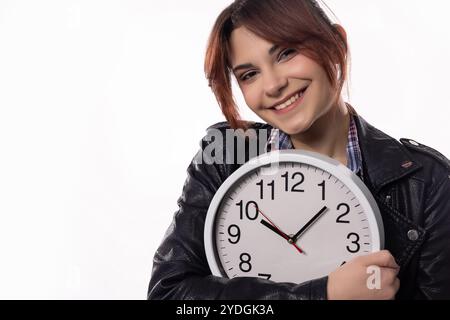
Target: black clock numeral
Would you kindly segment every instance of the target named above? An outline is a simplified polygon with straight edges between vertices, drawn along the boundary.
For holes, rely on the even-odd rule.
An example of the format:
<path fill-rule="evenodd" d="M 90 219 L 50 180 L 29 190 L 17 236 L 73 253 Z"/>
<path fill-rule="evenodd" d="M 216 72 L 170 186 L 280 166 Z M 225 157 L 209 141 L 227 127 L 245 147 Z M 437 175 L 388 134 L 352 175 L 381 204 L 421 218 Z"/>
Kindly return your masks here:
<path fill-rule="evenodd" d="M 242 272 L 246 272 L 247 273 L 251 271 L 252 267 L 251 262 L 250 264 L 251 258 L 251 256 L 247 253 L 242 253 L 240 256 L 240 260 L 239 267 Z"/>
<path fill-rule="evenodd" d="M 243 199 L 239 202 L 235 204 L 240 207 L 240 219 L 243 220 L 244 218 L 244 210 L 245 212 L 245 216 L 250 220 L 255 221 L 258 217 L 258 213 L 259 215 L 258 208 L 258 204 L 254 201 L 249 201 L 245 206 L 245 210 L 244 209 Z"/>
<path fill-rule="evenodd" d="M 285 178 L 285 190 L 286 192 L 290 191 L 291 192 L 304 192 L 304 190 L 302 189 L 298 189 L 298 186 L 302 184 L 303 183 L 305 178 L 303 174 L 301 172 L 297 172 L 293 173 L 291 179 L 295 179 L 298 176 L 300 176 L 300 181 L 293 185 L 291 189 L 289 191 L 289 179 L 288 172 L 284 173 L 286 174 L 281 175 L 281 177 Z"/>
<path fill-rule="evenodd" d="M 259 186 L 260 186 L 260 199 L 262 200 L 264 197 L 264 181 L 262 180 L 255 184 Z M 267 186 L 271 187 L 271 199 L 274 200 L 275 194 L 275 182 L 273 179 L 272 182 L 268 183 Z"/>
<path fill-rule="evenodd" d="M 337 208 L 338 212 L 343 206 L 345 208 L 345 212 L 337 217 L 336 222 L 337 223 L 350 223 L 350 221 L 346 220 L 342 220 L 343 217 L 347 215 L 350 211 L 350 207 L 349 205 L 345 203 L 342 203 L 338 205 Z"/>
<path fill-rule="evenodd" d="M 325 201 L 325 180 L 323 180 L 323 182 L 319 184 L 317 185 L 321 187 L 322 187 L 322 201 Z"/>
<path fill-rule="evenodd" d="M 342 265 L 346 264 L 346 261 L 343 261 L 340 266 L 344 266 Z"/>
<path fill-rule="evenodd" d="M 301 177 L 301 181 L 297 183 L 292 187 L 291 191 L 294 192 L 304 192 L 304 190 L 300 189 L 296 189 L 296 187 L 303 183 L 305 178 L 303 174 L 299 172 L 297 172 L 292 175 L 292 179 L 296 179 L 294 178 L 299 175 Z"/>
<path fill-rule="evenodd" d="M 360 243 L 359 245 L 360 236 L 356 233 L 350 233 L 347 235 L 347 239 L 352 240 L 349 238 L 353 237 L 357 237 L 355 238 L 357 239 L 351 242 L 352 243 L 356 245 L 356 247 L 355 249 L 351 248 L 348 246 L 346 246 L 347 250 L 351 253 L 357 253 L 360 249 Z"/>
<path fill-rule="evenodd" d="M 233 224 L 228 227 L 228 235 L 229 233 L 230 237 L 235 238 L 235 240 L 228 238 L 228 241 L 232 244 L 236 244 L 239 242 L 240 238 L 240 229 L 237 225 Z"/>
<path fill-rule="evenodd" d="M 258 277 L 261 277 L 267 279 L 265 280 L 270 280 L 271 276 L 271 274 L 268 274 L 258 273 Z"/>

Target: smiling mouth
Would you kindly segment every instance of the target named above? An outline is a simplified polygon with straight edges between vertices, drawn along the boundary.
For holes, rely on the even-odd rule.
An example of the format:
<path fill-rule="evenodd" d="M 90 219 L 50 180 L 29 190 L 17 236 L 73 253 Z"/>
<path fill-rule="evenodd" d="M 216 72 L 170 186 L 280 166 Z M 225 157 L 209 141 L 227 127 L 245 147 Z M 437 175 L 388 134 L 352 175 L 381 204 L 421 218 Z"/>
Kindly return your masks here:
<path fill-rule="evenodd" d="M 303 98 L 308 87 L 305 87 L 305 88 L 301 90 L 294 95 L 287 101 L 281 104 L 274 107 L 268 109 L 280 114 L 289 112 L 291 110 L 297 106 L 302 102 Z"/>

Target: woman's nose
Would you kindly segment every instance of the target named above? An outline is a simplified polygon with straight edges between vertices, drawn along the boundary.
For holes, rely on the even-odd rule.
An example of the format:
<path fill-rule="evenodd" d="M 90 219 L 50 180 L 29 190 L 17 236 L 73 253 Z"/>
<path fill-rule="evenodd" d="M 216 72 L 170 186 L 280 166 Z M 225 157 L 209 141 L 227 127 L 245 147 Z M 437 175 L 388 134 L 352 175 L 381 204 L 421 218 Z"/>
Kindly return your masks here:
<path fill-rule="evenodd" d="M 264 87 L 267 96 L 272 97 L 276 97 L 280 95 L 285 87 L 286 87 L 288 83 L 287 78 L 282 75 L 280 75 L 275 72 L 267 72 L 265 76 Z"/>

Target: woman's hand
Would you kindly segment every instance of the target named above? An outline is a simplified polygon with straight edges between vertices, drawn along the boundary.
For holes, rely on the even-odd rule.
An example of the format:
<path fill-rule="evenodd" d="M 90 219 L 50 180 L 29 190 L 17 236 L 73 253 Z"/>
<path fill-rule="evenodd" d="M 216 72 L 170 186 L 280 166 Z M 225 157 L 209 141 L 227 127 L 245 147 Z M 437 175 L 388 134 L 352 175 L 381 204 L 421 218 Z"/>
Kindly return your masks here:
<path fill-rule="evenodd" d="M 330 274 L 328 280 L 327 291 L 329 300 L 389 300 L 394 299 L 397 292 L 400 286 L 400 282 L 397 276 L 400 269 L 394 258 L 389 251 L 383 250 L 378 252 L 364 256 L 357 257 L 342 266 Z M 379 285 L 377 289 L 372 287 L 369 277 L 373 277 L 379 274 Z M 379 271 L 374 274 L 372 270 Z"/>

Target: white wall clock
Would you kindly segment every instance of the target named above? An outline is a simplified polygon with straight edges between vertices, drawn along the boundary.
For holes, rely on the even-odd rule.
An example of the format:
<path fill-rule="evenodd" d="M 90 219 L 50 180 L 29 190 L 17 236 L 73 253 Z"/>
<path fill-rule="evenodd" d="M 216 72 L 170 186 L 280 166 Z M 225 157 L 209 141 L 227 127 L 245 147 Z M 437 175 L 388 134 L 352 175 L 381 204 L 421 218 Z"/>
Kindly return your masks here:
<path fill-rule="evenodd" d="M 341 163 L 317 153 L 295 150 L 283 150 L 266 153 L 249 161 L 233 173 L 222 185 L 216 193 L 208 209 L 204 233 L 205 249 L 209 266 L 214 275 L 228 278 L 243 277 L 258 277 L 278 282 L 288 282 L 299 283 L 327 275 L 347 261 L 359 255 L 364 255 L 384 249 L 384 232 L 382 220 L 377 204 L 367 187 L 357 176 Z"/>

